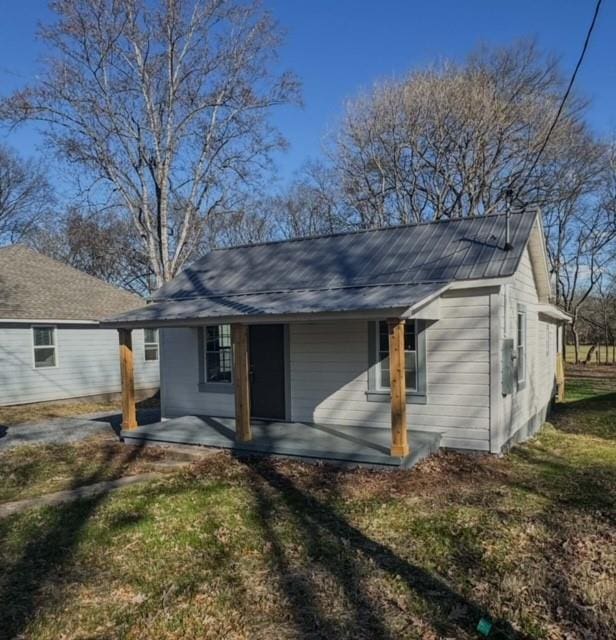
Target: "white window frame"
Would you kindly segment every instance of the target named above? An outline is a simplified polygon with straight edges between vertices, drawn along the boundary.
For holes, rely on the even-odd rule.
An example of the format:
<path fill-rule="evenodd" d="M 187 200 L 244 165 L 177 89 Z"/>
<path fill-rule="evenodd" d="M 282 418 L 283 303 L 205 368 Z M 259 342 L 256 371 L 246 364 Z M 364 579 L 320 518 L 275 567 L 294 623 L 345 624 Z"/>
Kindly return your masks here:
<path fill-rule="evenodd" d="M 516 372 L 517 386 L 519 391 L 525 387 L 528 375 L 528 360 L 527 337 L 527 313 L 525 308 L 520 305 L 517 310 L 516 319 L 516 357 L 517 361 Z"/>
<path fill-rule="evenodd" d="M 207 330 L 211 327 L 216 327 L 229 326 L 229 332 L 231 332 L 231 325 L 223 323 L 220 324 L 213 325 L 206 325 L 203 329 L 203 355 L 204 377 L 203 381 L 205 385 L 220 385 L 225 386 L 233 385 L 234 380 L 233 363 L 233 346 L 231 342 L 228 348 L 230 356 L 230 380 L 227 381 L 223 380 L 208 380 L 208 363 L 207 361 L 209 353 L 213 353 L 220 354 L 220 349 L 217 351 L 208 350 Z"/>
<path fill-rule="evenodd" d="M 376 391 L 390 391 L 391 387 L 382 385 L 382 365 L 380 345 L 380 322 L 384 321 L 377 321 L 376 328 L 375 352 L 376 374 Z M 409 354 L 413 354 L 415 365 L 415 386 L 406 388 L 407 392 L 418 392 L 418 379 L 419 375 L 418 366 L 418 356 L 417 352 L 418 346 L 418 335 L 417 330 L 418 326 L 416 320 L 407 320 L 406 323 L 413 323 L 413 328 L 415 339 L 415 350 L 405 350 L 405 361 Z M 389 356 L 389 347 L 388 349 L 388 358 Z"/>
<path fill-rule="evenodd" d="M 146 328 L 143 330 L 144 340 L 144 362 L 158 362 L 160 357 L 159 336 L 159 330 L 156 328 Z M 156 350 L 156 358 L 152 359 L 147 359 L 146 354 L 148 350 L 151 350 L 155 348 Z M 156 339 L 152 342 L 146 340 L 147 332 L 149 331 L 154 331 Z"/>
<path fill-rule="evenodd" d="M 57 333 L 57 329 L 56 325 L 44 324 L 31 325 L 32 356 L 32 365 L 34 369 L 54 369 L 59 367 L 59 354 Z M 45 366 L 37 365 L 35 354 L 37 350 L 44 349 L 48 349 L 53 347 L 54 353 L 54 364 L 50 366 Z M 35 334 L 35 329 L 52 329 L 52 344 L 48 345 L 36 345 L 34 336 Z"/>

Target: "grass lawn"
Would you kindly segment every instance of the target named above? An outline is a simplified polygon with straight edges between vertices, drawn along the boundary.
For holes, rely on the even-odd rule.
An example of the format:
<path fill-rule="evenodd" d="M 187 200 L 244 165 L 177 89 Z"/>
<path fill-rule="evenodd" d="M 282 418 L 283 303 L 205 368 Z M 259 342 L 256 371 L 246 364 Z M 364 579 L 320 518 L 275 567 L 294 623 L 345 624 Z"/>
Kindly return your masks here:
<path fill-rule="evenodd" d="M 236 460 L 222 453 L 157 481 L 68 505 L 31 511 L 0 521 L 0 636 L 53 639 L 234 638 L 277 639 L 480 638 L 475 629 L 480 618 L 487 615 L 495 622 L 490 638 L 611 638 L 616 624 L 615 494 L 616 490 L 616 380 L 574 379 L 568 384 L 569 402 L 560 406 L 540 436 L 502 458 L 447 453 L 431 458 L 410 472 L 347 471 L 283 461 Z M 65 474 L 69 466 L 50 457 L 41 466 L 41 475 Z M 1 484 L 20 467 L 0 459 Z M 38 472 L 23 476 L 23 492 L 39 487 Z M 87 443 L 72 444 L 71 465 L 85 456 Z M 102 474 L 109 463 L 104 456 L 94 463 Z M 39 456 L 31 446 L 25 460 Z"/>
<path fill-rule="evenodd" d="M 567 344 L 565 355 L 567 363 L 575 363 L 575 349 L 573 344 Z M 579 357 L 582 362 L 584 362 L 592 345 L 588 344 L 580 345 L 579 353 Z M 603 343 L 600 347 L 600 359 L 603 364 L 605 357 L 605 346 Z M 610 344 L 608 351 L 609 364 L 613 364 L 613 350 Z M 598 356 L 596 350 L 591 359 L 591 364 L 596 364 L 597 358 Z"/>
<path fill-rule="evenodd" d="M 104 436 L 95 436 L 70 445 L 60 444 L 31 445 L 14 448 L 0 454 L 0 503 L 28 498 L 129 475 L 151 471 L 155 469 L 152 463 L 165 461 L 165 449 L 149 447 L 142 450 L 124 446 L 115 439 Z"/>
<path fill-rule="evenodd" d="M 12 426 L 27 422 L 37 422 L 55 418 L 70 417 L 81 414 L 100 413 L 119 413 L 121 409 L 120 401 L 96 401 L 83 399 L 71 401 L 48 402 L 0 407 L 0 426 Z M 145 399 L 137 403 L 138 409 L 157 408 L 159 404 L 158 395 Z"/>

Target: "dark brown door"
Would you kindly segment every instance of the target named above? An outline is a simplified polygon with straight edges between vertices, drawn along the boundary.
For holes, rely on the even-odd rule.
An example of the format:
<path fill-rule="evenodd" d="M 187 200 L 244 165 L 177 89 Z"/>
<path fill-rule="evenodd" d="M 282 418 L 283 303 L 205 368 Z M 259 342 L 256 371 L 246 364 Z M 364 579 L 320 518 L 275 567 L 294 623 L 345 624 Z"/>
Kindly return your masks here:
<path fill-rule="evenodd" d="M 285 420 L 285 368 L 284 345 L 284 325 L 273 325 L 254 325 L 249 327 L 249 345 L 251 393 L 251 415 L 256 418 Z"/>

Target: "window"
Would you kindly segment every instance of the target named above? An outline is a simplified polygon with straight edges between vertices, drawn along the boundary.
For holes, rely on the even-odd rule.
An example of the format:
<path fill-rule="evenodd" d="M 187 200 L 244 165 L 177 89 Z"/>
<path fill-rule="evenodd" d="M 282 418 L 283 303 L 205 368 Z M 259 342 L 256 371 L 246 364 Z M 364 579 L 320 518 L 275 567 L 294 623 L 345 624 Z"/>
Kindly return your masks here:
<path fill-rule="evenodd" d="M 523 308 L 518 308 L 517 317 L 517 332 L 516 336 L 517 342 L 517 381 L 519 389 L 523 388 L 526 381 L 527 365 L 527 358 L 526 354 L 527 350 L 527 331 L 526 312 Z"/>
<path fill-rule="evenodd" d="M 55 327 L 47 326 L 37 326 L 32 328 L 33 334 L 34 367 L 38 368 L 55 367 L 57 364 Z"/>
<path fill-rule="evenodd" d="M 377 349 L 377 389 L 383 390 L 390 388 L 389 340 L 388 325 L 386 321 L 380 321 L 378 324 Z M 405 324 L 405 334 L 404 338 L 405 348 L 405 373 L 406 389 L 409 391 L 417 391 L 417 358 L 415 321 L 407 321 Z"/>
<path fill-rule="evenodd" d="M 144 353 L 145 361 L 157 361 L 159 358 L 158 329 L 145 328 L 144 331 Z"/>
<path fill-rule="evenodd" d="M 231 329 L 230 325 L 213 325 L 205 327 L 205 382 L 210 383 L 232 383 L 232 360 L 231 337 Z"/>

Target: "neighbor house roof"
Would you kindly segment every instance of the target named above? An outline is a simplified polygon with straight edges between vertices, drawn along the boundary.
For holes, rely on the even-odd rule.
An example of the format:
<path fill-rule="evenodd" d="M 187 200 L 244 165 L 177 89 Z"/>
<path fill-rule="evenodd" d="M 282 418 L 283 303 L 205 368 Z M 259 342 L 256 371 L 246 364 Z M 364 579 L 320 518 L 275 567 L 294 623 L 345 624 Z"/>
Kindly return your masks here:
<path fill-rule="evenodd" d="M 150 305 L 110 320 L 128 325 L 134 323 L 178 320 L 360 311 L 411 307 L 457 281 L 503 278 L 514 274 L 538 216 L 535 210 L 512 213 L 510 224 L 511 250 L 506 249 L 506 216 L 500 215 L 442 220 L 434 222 L 343 233 L 215 250 L 193 263 L 155 293 Z"/>
<path fill-rule="evenodd" d="M 14 245 L 0 248 L 0 320 L 55 320 L 98 321 L 105 317 L 126 312 L 142 306 L 145 302 L 140 297 L 106 283 L 98 279 L 22 245 Z"/>

